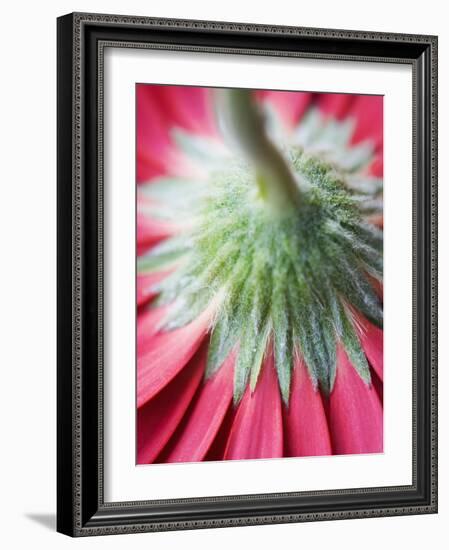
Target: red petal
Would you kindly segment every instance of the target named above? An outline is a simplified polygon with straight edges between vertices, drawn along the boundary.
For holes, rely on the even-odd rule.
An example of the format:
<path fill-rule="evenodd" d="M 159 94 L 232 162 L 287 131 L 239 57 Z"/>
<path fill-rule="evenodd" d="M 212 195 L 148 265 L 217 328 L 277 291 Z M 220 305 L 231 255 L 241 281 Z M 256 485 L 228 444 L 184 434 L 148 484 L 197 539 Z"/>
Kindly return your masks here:
<path fill-rule="evenodd" d="M 374 369 L 370 369 L 372 383 L 379 397 L 382 406 L 383 408 L 383 383 L 381 379 L 379 377 Z"/>
<path fill-rule="evenodd" d="M 379 151 L 376 156 L 369 168 L 369 173 L 374 176 L 377 177 L 382 178 L 383 176 L 383 152 Z"/>
<path fill-rule="evenodd" d="M 383 230 L 384 222 L 383 214 L 375 214 L 367 217 L 366 220 L 369 223 Z M 375 288 L 377 294 L 380 295 L 377 289 Z"/>
<path fill-rule="evenodd" d="M 341 119 L 346 117 L 348 112 L 357 96 L 351 94 L 323 93 L 317 95 L 316 104 L 322 114 L 328 115 L 333 118 Z"/>
<path fill-rule="evenodd" d="M 273 105 L 276 111 L 286 125 L 286 126 L 290 128 L 296 125 L 310 104 L 312 97 L 312 93 L 283 91 L 273 91 L 267 90 L 262 94 L 262 99 Z"/>
<path fill-rule="evenodd" d="M 206 461 L 220 461 L 224 460 L 224 454 L 229 436 L 236 414 L 236 409 L 231 403 L 228 409 L 221 425 L 208 451 L 203 460 Z"/>
<path fill-rule="evenodd" d="M 237 411 L 229 437 L 224 458 L 232 459 L 278 458 L 283 456 L 283 437 L 281 401 L 277 378 L 274 365 L 272 352 L 270 353 L 263 366 L 259 381 L 253 394 L 248 386 Z"/>
<path fill-rule="evenodd" d="M 319 94 L 316 103 L 321 112 L 338 119 L 342 119 L 350 116 L 355 118 L 356 122 L 356 126 L 352 140 L 354 143 L 370 139 L 374 144 L 380 153 L 382 149 L 383 137 L 383 97 L 379 96 L 344 94 Z M 380 177 L 382 173 L 381 167 L 376 167 L 373 172 Z"/>
<path fill-rule="evenodd" d="M 137 180 L 141 182 L 160 175 L 182 173 L 184 159 L 172 142 L 170 132 L 176 124 L 170 108 L 171 99 L 167 97 L 167 86 L 159 86 L 140 84 L 137 89 Z"/>
<path fill-rule="evenodd" d="M 372 141 L 378 150 L 382 150 L 383 138 L 383 96 L 378 96 L 358 95 L 352 106 L 349 114 L 357 119 L 357 123 L 353 137 L 354 143 L 368 139 Z"/>
<path fill-rule="evenodd" d="M 203 349 L 199 351 L 186 367 L 156 396 L 138 410 L 137 421 L 137 441 L 138 445 L 137 458 L 137 464 L 143 464 L 153 462 L 171 437 L 186 411 L 199 385 L 204 372 L 207 355 L 207 347 L 203 345 Z"/>
<path fill-rule="evenodd" d="M 137 406 L 140 407 L 153 397 L 172 380 L 175 375 L 186 365 L 198 349 L 207 332 L 210 318 L 210 311 L 206 309 L 195 321 L 181 328 L 166 332 L 160 332 L 153 336 L 148 344 L 147 351 L 138 357 L 137 366 Z"/>
<path fill-rule="evenodd" d="M 332 454 L 331 444 L 327 420 L 320 392 L 314 389 L 303 360 L 296 360 L 294 368 L 289 406 L 284 408 L 285 442 L 286 456 L 296 457 L 301 456 L 319 456 Z"/>
<path fill-rule="evenodd" d="M 203 460 L 221 426 L 232 399 L 233 391 L 233 369 L 236 355 L 232 354 L 227 359 L 216 374 L 205 382 L 200 391 L 191 413 L 182 432 L 166 458 L 165 462 L 190 462 Z"/>
<path fill-rule="evenodd" d="M 373 386 L 368 386 L 359 376 L 350 362 L 344 350 L 340 347 L 338 351 L 336 381 L 330 397 L 329 410 L 329 421 L 334 454 L 350 454 L 379 453 L 383 451 L 383 414 L 381 402 Z"/>
<path fill-rule="evenodd" d="M 185 86 L 165 86 L 159 87 L 162 92 L 161 97 L 161 102 L 164 106 L 167 117 L 173 126 L 180 127 L 188 131 L 208 135 L 216 133 L 215 121 L 211 93 L 211 89 L 199 87 Z"/>
<path fill-rule="evenodd" d="M 137 154 L 138 158 L 137 175 L 137 179 L 141 181 L 148 178 L 148 173 L 152 176 L 165 173 L 167 166 L 167 160 L 172 151 L 172 146 L 170 142 L 168 131 L 167 122 L 163 115 L 160 103 L 157 98 L 157 87 L 149 85 L 138 85 L 136 90 L 137 100 Z"/>
<path fill-rule="evenodd" d="M 152 337 L 159 331 L 159 324 L 164 318 L 169 310 L 169 306 L 161 306 L 163 307 L 145 309 L 139 312 L 137 318 L 137 352 L 138 358 L 142 356 L 152 347 Z"/>
<path fill-rule="evenodd" d="M 169 237 L 175 233 L 175 229 L 174 225 L 167 222 L 150 218 L 140 213 L 137 213 L 137 246 L 149 246 L 154 245 L 166 238 Z"/>

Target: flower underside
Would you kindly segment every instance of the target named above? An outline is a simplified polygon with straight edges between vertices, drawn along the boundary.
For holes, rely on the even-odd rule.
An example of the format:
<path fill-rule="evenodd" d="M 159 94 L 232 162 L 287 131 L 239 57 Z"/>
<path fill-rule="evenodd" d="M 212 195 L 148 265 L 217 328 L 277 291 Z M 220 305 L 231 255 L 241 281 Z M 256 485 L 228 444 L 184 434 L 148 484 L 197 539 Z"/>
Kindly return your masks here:
<path fill-rule="evenodd" d="M 372 285 L 372 279 L 382 281 L 382 231 L 368 222 L 369 216 L 382 208 L 382 181 L 366 174 L 373 157 L 371 144 L 350 145 L 353 128 L 352 121 L 325 120 L 313 109 L 303 119 L 300 125 L 280 147 L 294 174 L 301 196 L 300 205 L 280 213 L 268 208 L 263 196 L 263 184 L 255 185 L 256 171 L 242 159 L 227 155 L 210 141 L 177 131 L 174 135 L 180 147 L 202 166 L 208 165 L 207 176 L 197 179 L 162 179 L 141 188 L 147 202 L 143 209 L 148 215 L 173 220 L 182 227 L 179 233 L 163 242 L 139 259 L 138 267 L 140 274 L 171 268 L 171 274 L 153 288 L 158 292 L 155 305 L 172 304 L 160 328 L 168 331 L 190 323 L 212 304 L 214 311 L 210 338 L 206 378 L 216 373 L 232 350 L 236 351 L 234 375 L 234 401 L 238 403 L 249 383 L 252 391 L 256 385 L 264 357 L 272 348 L 282 398 L 288 405 L 292 373 L 296 362 L 302 357 L 314 386 L 326 393 L 332 391 L 336 374 L 336 345 L 342 345 L 358 374 L 366 384 L 370 384 L 370 370 L 359 340 L 357 318 L 361 314 L 378 326 L 382 326 L 382 304 Z M 271 112 L 269 120 L 271 133 L 279 143 L 279 125 Z"/>

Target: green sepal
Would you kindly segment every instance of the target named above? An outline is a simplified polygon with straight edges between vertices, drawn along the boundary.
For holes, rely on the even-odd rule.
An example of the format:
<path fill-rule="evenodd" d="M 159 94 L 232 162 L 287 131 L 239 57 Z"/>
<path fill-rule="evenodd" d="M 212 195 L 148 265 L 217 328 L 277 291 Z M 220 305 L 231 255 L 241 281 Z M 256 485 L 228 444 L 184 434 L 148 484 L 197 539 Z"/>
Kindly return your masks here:
<path fill-rule="evenodd" d="M 379 196 L 377 197 L 368 197 L 370 198 L 363 197 L 357 198 L 359 205 L 359 210 L 366 216 L 374 214 L 378 214 L 382 213 L 383 209 L 383 197 Z"/>
<path fill-rule="evenodd" d="M 204 181 L 161 177 L 151 183 L 139 185 L 139 191 L 142 195 L 150 200 L 146 202 L 143 201 L 139 203 L 139 212 L 152 218 L 169 221 L 175 224 L 184 223 L 191 223 L 197 217 L 199 206 L 206 196 L 210 189 Z"/>
<path fill-rule="evenodd" d="M 334 245 L 333 250 L 338 257 L 343 257 L 350 260 L 352 265 L 363 268 L 377 278 L 381 279 L 383 272 L 383 266 L 382 243 L 374 242 L 374 239 L 362 239 L 353 228 L 349 229 L 332 221 L 328 223 L 328 229 L 330 232 L 330 238 Z M 359 269 L 358 278 L 364 278 L 363 269 Z"/>
<path fill-rule="evenodd" d="M 207 186 L 202 180 L 190 180 L 185 178 L 165 177 L 160 177 L 148 183 L 140 185 L 138 189 L 143 196 L 152 200 L 158 203 L 166 203 L 170 205 L 182 206 L 186 201 L 190 202 L 197 201 L 204 192 L 207 191 Z"/>
<path fill-rule="evenodd" d="M 205 294 L 199 298 L 195 296 L 189 296 L 185 299 L 180 299 L 171 306 L 169 312 L 165 317 L 161 323 L 161 327 L 167 330 L 171 330 L 182 327 L 190 323 L 200 316 L 207 308 L 210 304 L 210 300 L 208 295 Z"/>
<path fill-rule="evenodd" d="M 218 370 L 236 345 L 238 333 L 235 331 L 231 331 L 229 324 L 229 317 L 221 316 L 215 325 L 211 333 L 208 349 L 207 366 L 206 364 L 205 378 L 208 379 Z"/>
<path fill-rule="evenodd" d="M 374 148 L 371 142 L 364 142 L 356 146 L 353 146 L 350 150 L 345 152 L 345 156 L 341 155 L 338 160 L 340 168 L 350 173 L 353 173 L 363 168 L 369 164 L 373 157 Z"/>
<path fill-rule="evenodd" d="M 352 322 L 348 317 L 348 313 L 344 312 L 343 317 L 343 332 L 341 339 L 346 352 L 352 364 L 359 375 L 366 384 L 371 384 L 371 376 L 369 366 L 364 352 L 359 339 Z"/>
<path fill-rule="evenodd" d="M 332 350 L 329 345 L 330 343 L 323 329 L 322 323 L 318 314 L 319 309 L 316 304 L 309 308 L 308 315 L 308 322 L 307 341 L 305 357 L 306 363 L 311 362 L 314 366 L 314 370 L 317 374 L 318 380 L 320 387 L 325 394 L 329 394 L 331 387 L 330 373 L 332 362 Z M 302 345 L 305 345 L 304 338 L 302 338 Z"/>
<path fill-rule="evenodd" d="M 214 326 L 211 335 L 205 375 L 207 379 L 215 373 L 238 342 L 243 332 L 243 328 L 247 320 L 247 312 L 240 301 L 240 296 L 243 290 L 248 273 L 248 266 L 243 262 L 238 262 L 234 267 L 229 283 L 224 289 L 226 296 L 217 316 L 217 321 Z"/>
<path fill-rule="evenodd" d="M 139 257 L 137 263 L 137 270 L 138 274 L 144 275 L 153 273 L 167 269 L 174 265 L 180 256 L 180 253 L 172 253 L 156 256 L 151 256 L 151 255 Z"/>
<path fill-rule="evenodd" d="M 235 366 L 234 377 L 234 403 L 238 403 L 242 397 L 253 368 L 260 369 L 260 363 L 263 356 L 264 348 L 262 350 L 260 339 L 261 331 L 266 323 L 266 316 L 268 312 L 269 302 L 267 279 L 264 268 L 265 262 L 261 256 L 256 255 L 252 268 L 242 288 L 239 300 L 238 309 L 239 345 L 239 349 Z"/>
<path fill-rule="evenodd" d="M 268 343 L 271 331 L 272 330 L 270 320 L 269 322 L 268 318 L 257 340 L 257 347 L 256 351 L 254 355 L 253 364 L 251 368 L 250 381 L 250 387 L 252 392 L 254 392 L 259 376 L 263 362 L 265 353 L 268 349 Z"/>
<path fill-rule="evenodd" d="M 361 270 L 348 261 L 346 258 L 352 254 L 347 253 L 342 253 L 339 259 L 340 276 L 335 278 L 333 282 L 337 291 L 342 295 L 358 310 L 374 324 L 379 327 L 382 327 L 383 317 L 382 305 L 379 298 Z"/>
<path fill-rule="evenodd" d="M 274 336 L 274 349 L 275 365 L 282 398 L 285 404 L 288 404 L 290 395 L 290 390 L 293 367 L 293 338 L 291 325 L 287 324 L 281 327 L 275 325 Z"/>
<path fill-rule="evenodd" d="M 215 165 L 223 163 L 226 159 L 225 150 L 209 139 L 188 133 L 179 128 L 173 129 L 171 134 L 176 145 L 191 158 L 201 162 L 204 165 Z"/>
<path fill-rule="evenodd" d="M 324 322 L 322 327 L 324 344 L 326 348 L 327 356 L 328 367 L 327 371 L 329 392 L 331 392 L 333 388 L 335 382 L 337 367 L 336 341 L 334 328 L 330 324 L 329 322 Z"/>
<path fill-rule="evenodd" d="M 349 188 L 355 192 L 360 193 L 371 196 L 375 196 L 383 192 L 383 180 L 384 179 L 366 175 L 361 176 L 359 175 L 351 175 L 346 180 Z"/>
<path fill-rule="evenodd" d="M 163 270 L 177 263 L 189 250 L 189 245 L 186 239 L 179 237 L 173 237 L 152 248 L 148 253 L 138 257 L 137 264 L 137 272 L 140 274 L 147 274 Z"/>
<path fill-rule="evenodd" d="M 276 368 L 281 395 L 284 403 L 288 404 L 290 393 L 290 389 L 293 366 L 293 329 L 287 299 L 288 288 L 287 277 L 288 267 L 282 266 L 279 271 L 275 271 L 273 275 L 273 290 L 271 310 L 271 315 L 273 324 L 275 368 Z"/>
<path fill-rule="evenodd" d="M 299 350 L 305 362 L 312 384 L 316 388 L 318 384 L 319 372 L 319 368 L 316 363 L 309 336 L 310 329 L 308 325 L 308 314 L 309 306 L 305 299 L 305 294 L 299 291 L 298 285 L 293 280 L 288 287 L 290 307 L 290 317 L 292 324 L 292 329 L 293 345 Z"/>
<path fill-rule="evenodd" d="M 237 357 L 234 370 L 234 387 L 233 396 L 234 404 L 238 404 L 244 393 L 246 387 L 257 350 L 257 346 L 252 338 L 253 334 L 248 335 L 244 334 L 241 338 L 239 342 L 238 354 Z"/>

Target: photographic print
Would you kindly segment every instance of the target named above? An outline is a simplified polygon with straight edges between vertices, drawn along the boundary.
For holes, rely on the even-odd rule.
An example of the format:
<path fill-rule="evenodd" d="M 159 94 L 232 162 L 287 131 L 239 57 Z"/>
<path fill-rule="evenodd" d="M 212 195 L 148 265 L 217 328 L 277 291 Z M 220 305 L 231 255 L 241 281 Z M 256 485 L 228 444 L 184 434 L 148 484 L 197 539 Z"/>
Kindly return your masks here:
<path fill-rule="evenodd" d="M 58 399 L 57 530 L 73 537 L 437 513 L 437 59 L 437 36 L 80 13 L 58 17 L 58 285 Z"/>
<path fill-rule="evenodd" d="M 383 96 L 375 95 L 191 87 L 140 83 L 136 85 L 137 275 L 136 307 L 137 325 L 137 464 L 168 463 L 379 453 L 383 450 Z"/>

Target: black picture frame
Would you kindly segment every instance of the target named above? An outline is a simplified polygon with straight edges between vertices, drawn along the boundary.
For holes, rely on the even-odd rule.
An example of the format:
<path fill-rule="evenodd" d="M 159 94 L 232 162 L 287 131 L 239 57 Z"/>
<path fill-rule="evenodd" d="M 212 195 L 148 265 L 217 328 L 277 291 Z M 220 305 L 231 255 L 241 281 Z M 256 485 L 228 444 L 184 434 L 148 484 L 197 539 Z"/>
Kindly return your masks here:
<path fill-rule="evenodd" d="M 57 62 L 58 104 L 57 226 L 58 236 L 58 321 L 57 446 L 58 456 L 57 531 L 72 536 L 79 536 L 264 524 L 427 513 L 437 513 L 437 37 L 432 36 L 181 20 L 77 13 L 57 18 L 58 52 Z M 102 316 L 103 312 L 103 237 L 102 126 L 103 47 L 106 43 L 124 47 L 163 47 L 167 49 L 223 51 L 224 55 L 241 54 L 285 56 L 411 64 L 413 72 L 413 250 L 413 443 L 413 482 L 410 486 L 222 497 L 153 501 L 106 503 L 103 498 L 103 408 Z"/>

